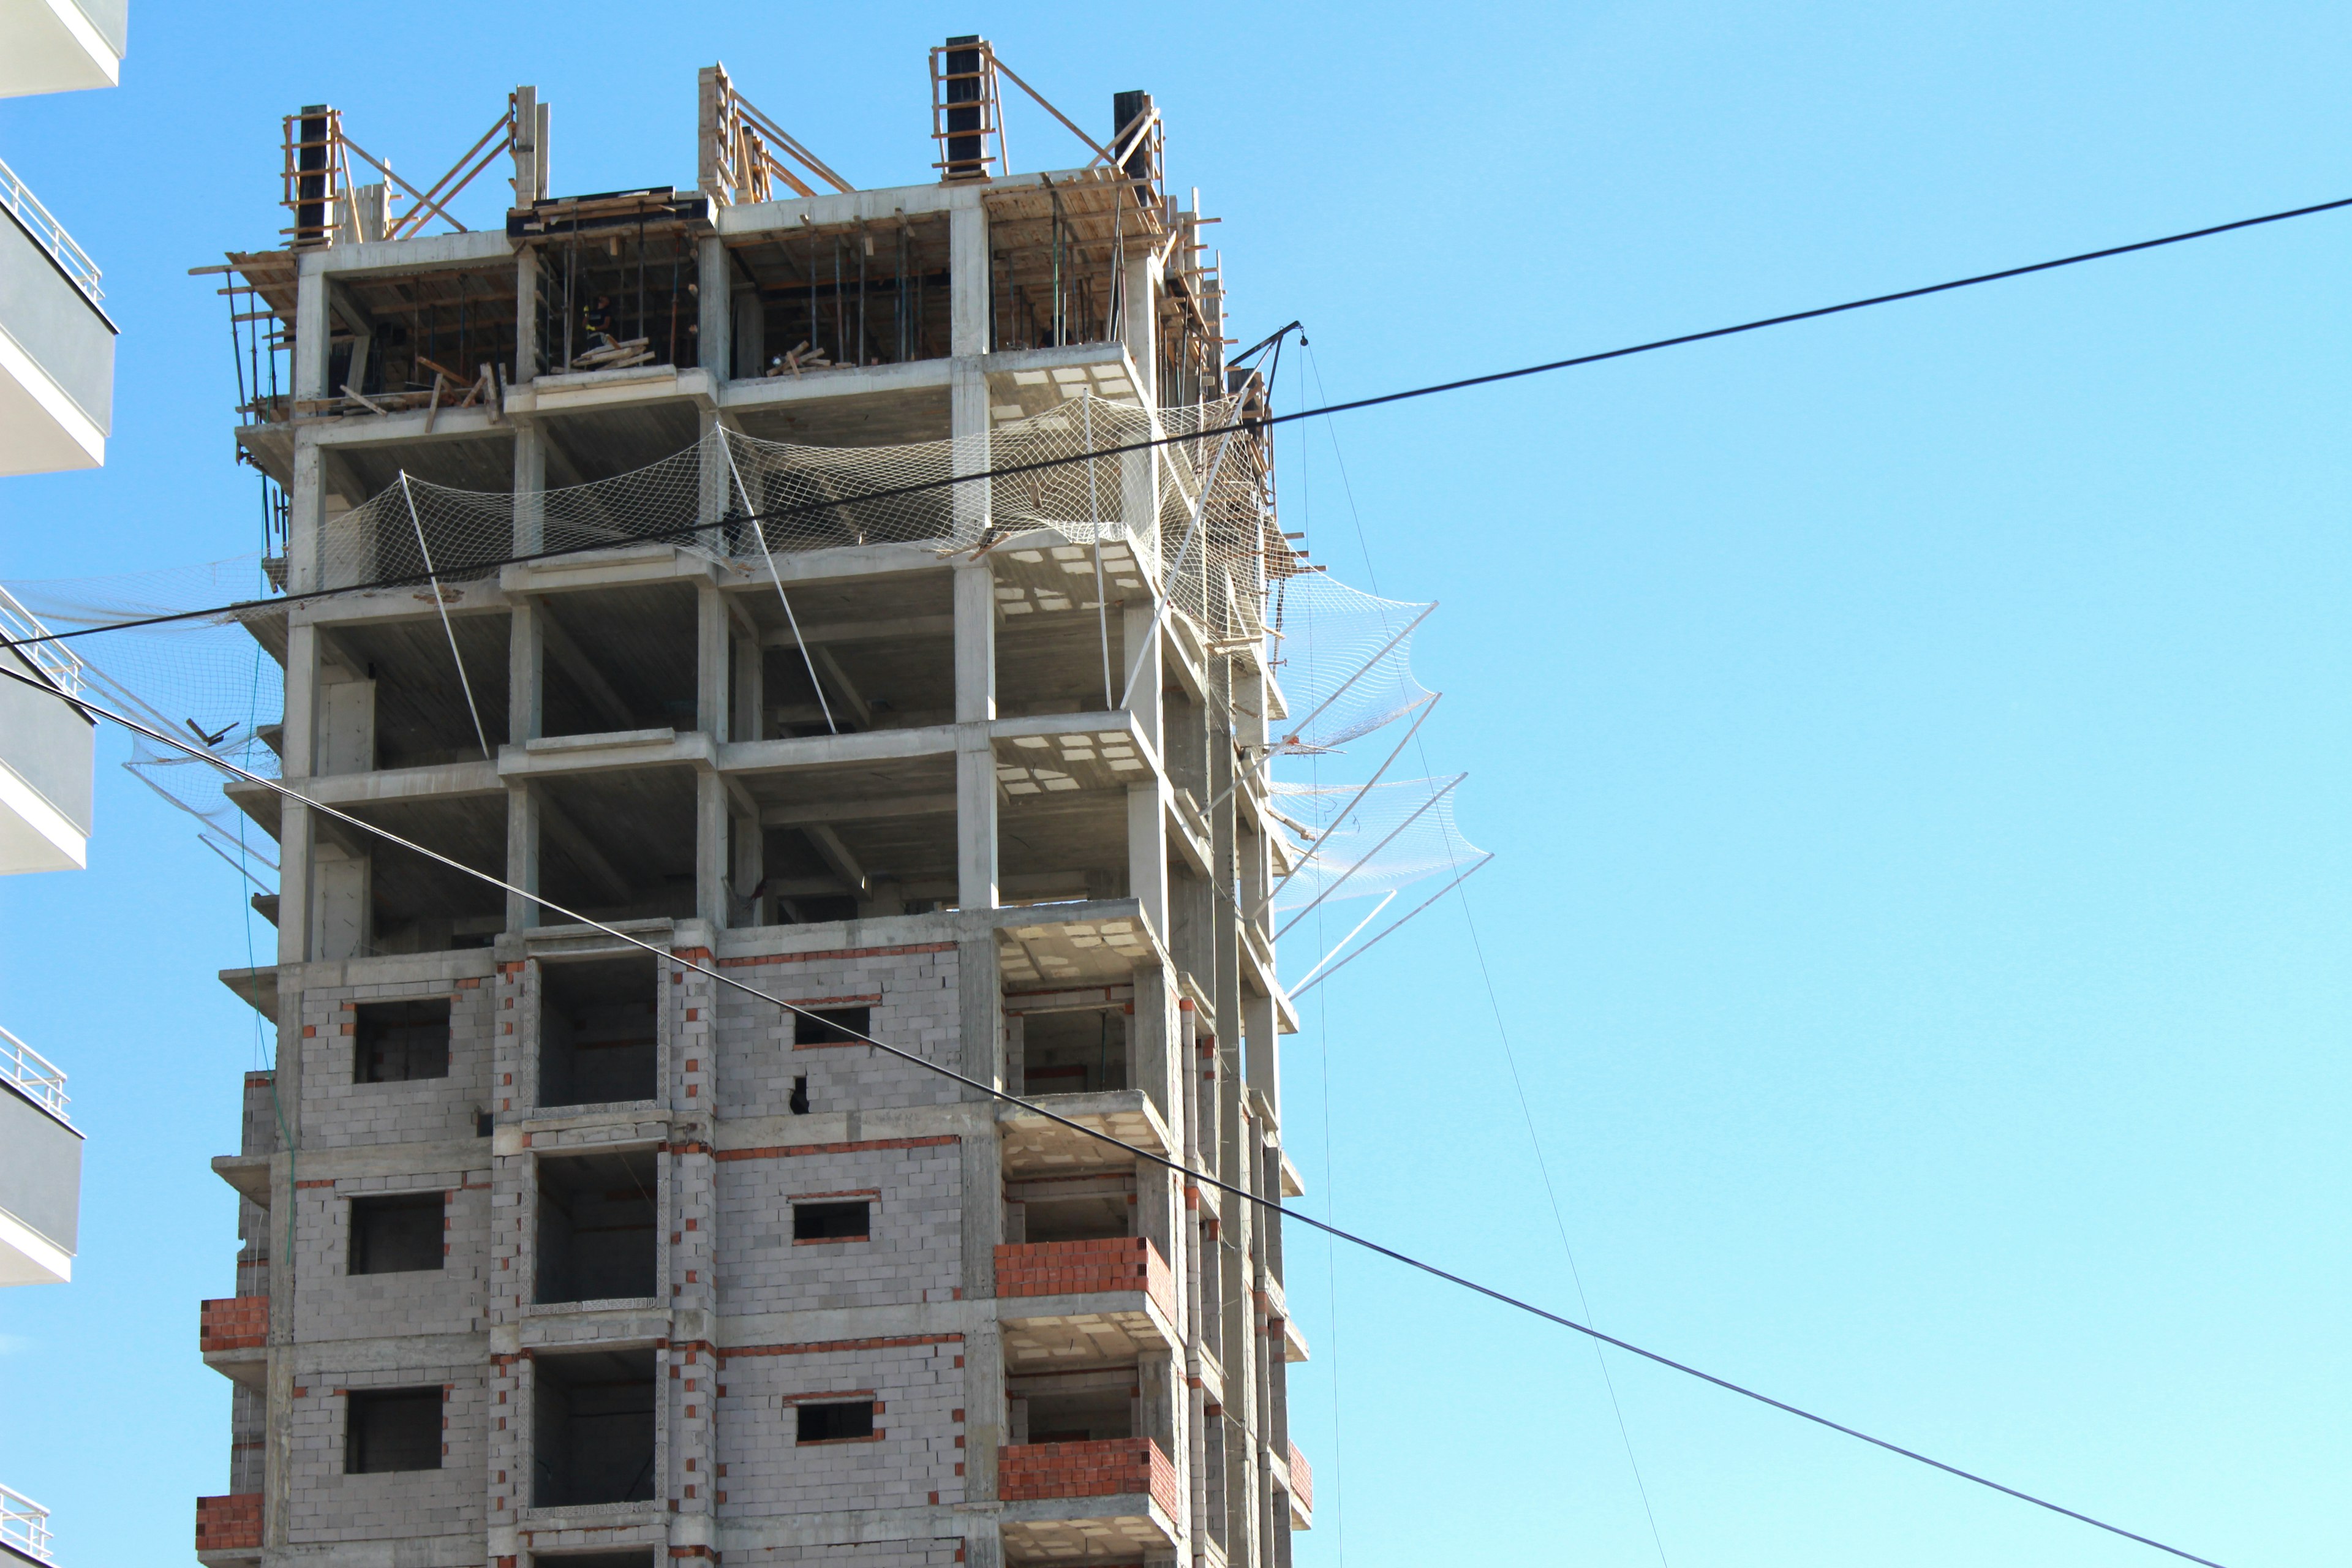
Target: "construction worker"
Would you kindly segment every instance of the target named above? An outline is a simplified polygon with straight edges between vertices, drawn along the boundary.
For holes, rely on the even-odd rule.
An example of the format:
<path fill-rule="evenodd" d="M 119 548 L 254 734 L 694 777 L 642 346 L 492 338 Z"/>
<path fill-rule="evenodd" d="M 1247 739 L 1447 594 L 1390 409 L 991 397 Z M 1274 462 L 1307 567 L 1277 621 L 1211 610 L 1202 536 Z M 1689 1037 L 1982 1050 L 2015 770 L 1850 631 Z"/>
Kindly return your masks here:
<path fill-rule="evenodd" d="M 583 312 L 583 326 L 592 347 L 612 347 L 617 344 L 617 318 L 609 296 L 598 295 Z"/>

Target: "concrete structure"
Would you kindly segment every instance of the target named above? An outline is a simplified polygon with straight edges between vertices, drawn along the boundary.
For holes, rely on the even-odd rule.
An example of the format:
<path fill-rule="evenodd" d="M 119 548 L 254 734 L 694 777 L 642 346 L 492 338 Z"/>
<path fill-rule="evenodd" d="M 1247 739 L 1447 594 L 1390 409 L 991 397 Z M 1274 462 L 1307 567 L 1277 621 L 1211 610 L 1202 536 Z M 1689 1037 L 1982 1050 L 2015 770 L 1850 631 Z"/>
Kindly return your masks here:
<path fill-rule="evenodd" d="M 1293 1026 L 1259 910 L 1274 862 L 1264 742 L 1282 700 L 1259 644 L 1218 643 L 1142 586 L 1113 605 L 1055 597 L 1072 580 L 1049 551 L 868 542 L 854 531 L 748 574 L 673 544 L 627 545 L 442 583 L 309 601 L 255 630 L 286 667 L 283 773 L 292 785 L 829 1019 L 761 1003 L 256 788 L 230 792 L 281 847 L 278 963 L 223 976 L 277 1026 L 277 1068 L 246 1077 L 243 1145 L 214 1164 L 240 1197 L 236 1295 L 203 1304 L 201 1354 L 235 1384 L 229 1493 L 198 1500 L 195 1543 L 205 1563 L 648 1567 L 676 1560 L 855 1568 L 1044 1563 L 1283 1565 L 1312 1505 L 1286 1425 L 1285 1364 L 1306 1354 L 1284 1302 L 1281 1227 L 1262 1210 L 843 1037 L 862 1030 L 1269 1197 L 1298 1189 L 1279 1142 L 1278 1035 Z M 522 88 L 505 124 L 518 200 L 505 233 L 402 234 L 369 189 L 332 186 L 333 111 L 309 108 L 289 122 L 297 247 L 232 258 L 294 340 L 288 392 L 254 404 L 238 439 L 289 493 L 288 586 L 318 586 L 334 520 L 402 476 L 511 494 L 514 551 L 531 551 L 548 493 L 673 457 L 719 427 L 839 447 L 976 436 L 1086 386 L 1150 408 L 1223 392 L 1222 300 L 1187 214 L 1161 196 L 1148 99 L 1120 95 L 1123 168 L 1011 177 L 989 153 L 995 79 L 984 45 L 956 39 L 936 62 L 945 180 L 904 188 L 759 199 L 795 182 L 782 133 L 704 72 L 702 191 L 552 197 L 548 111 Z M 1063 286 L 1083 268 L 1131 302 L 1122 314 Z M 705 460 L 699 516 L 724 515 L 730 476 Z M 591 335 L 603 298 L 621 297 L 614 350 Z M 1104 699 L 1111 668 L 1140 671 L 1125 707 Z"/>
<path fill-rule="evenodd" d="M 114 326 L 103 311 L 100 270 L 15 172 L 0 161 L 0 476 L 101 466 L 110 421 Z M 127 0 L 0 0 L 0 98 L 116 85 L 126 42 Z"/>
<path fill-rule="evenodd" d="M 0 1028 L 0 1286 L 68 1282 L 77 1247 L 82 1135 L 68 1120 L 65 1074 L 5 1028 Z"/>
<path fill-rule="evenodd" d="M 99 466 L 110 412 L 113 328 L 100 307 L 100 272 L 15 173 L 0 162 L 0 476 Z M 11 1033 L 0 1027 L 0 1285 L 66 1282 L 77 1245 L 82 1135 L 68 1119 L 64 1073 Z M 94 721 L 82 711 L 15 680 L 0 681 L 0 875 L 82 868 L 92 823 Z M 113 85 L 123 50 L 125 8 L 120 0 L 86 8 L 70 0 L 8 0 L 0 5 L 0 97 Z M 80 693 L 80 661 L 56 645 L 26 643 L 47 629 L 0 589 L 0 668 L 69 696 Z M 47 1514 L 28 1499 L 0 1487 L 0 1555 L 47 1561 Z"/>

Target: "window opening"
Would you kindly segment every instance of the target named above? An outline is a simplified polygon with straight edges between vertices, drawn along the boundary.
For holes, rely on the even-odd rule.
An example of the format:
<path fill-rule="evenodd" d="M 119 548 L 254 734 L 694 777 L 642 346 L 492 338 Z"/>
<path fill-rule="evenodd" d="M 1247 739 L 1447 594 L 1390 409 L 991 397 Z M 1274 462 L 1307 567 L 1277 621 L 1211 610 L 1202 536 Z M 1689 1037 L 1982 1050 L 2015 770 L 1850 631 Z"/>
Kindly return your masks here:
<path fill-rule="evenodd" d="M 541 963 L 540 1058 L 539 1103 L 544 1107 L 647 1100 L 656 1097 L 656 1006 L 660 982 L 654 958 L 634 957 L 608 960 Z"/>
<path fill-rule="evenodd" d="M 446 1264 L 446 1193 L 436 1192 L 392 1194 L 352 1198 L 350 1205 L 349 1272 L 353 1275 L 383 1274 L 442 1269 Z"/>
<path fill-rule="evenodd" d="M 348 1475 L 438 1469 L 441 1466 L 443 1440 L 443 1390 L 436 1388 L 356 1391 L 348 1394 L 344 1473 Z"/>
<path fill-rule="evenodd" d="M 873 1402 L 866 1401 L 804 1404 L 797 1405 L 796 1442 L 806 1444 L 871 1438 L 875 1435 Z"/>
<path fill-rule="evenodd" d="M 657 1293 L 658 1173 L 653 1150 L 620 1153 L 539 1158 L 536 1301 L 545 1303 L 654 1298 Z"/>
<path fill-rule="evenodd" d="M 378 1083 L 446 1078 L 448 1074 L 452 1002 L 448 998 L 358 1004 L 354 1029 L 354 1082 Z"/>
<path fill-rule="evenodd" d="M 655 1496 L 656 1388 L 653 1351 L 634 1351 L 536 1356 L 533 1364 L 534 1507 L 566 1507 L 649 1500 Z"/>
<path fill-rule="evenodd" d="M 814 1046 L 856 1042 L 870 1036 L 871 1010 L 869 1006 L 814 1009 L 794 1014 L 794 1046 Z"/>
<path fill-rule="evenodd" d="M 824 1241 L 863 1239 L 870 1237 L 870 1204 L 865 1200 L 797 1203 L 793 1205 L 794 1241 Z"/>

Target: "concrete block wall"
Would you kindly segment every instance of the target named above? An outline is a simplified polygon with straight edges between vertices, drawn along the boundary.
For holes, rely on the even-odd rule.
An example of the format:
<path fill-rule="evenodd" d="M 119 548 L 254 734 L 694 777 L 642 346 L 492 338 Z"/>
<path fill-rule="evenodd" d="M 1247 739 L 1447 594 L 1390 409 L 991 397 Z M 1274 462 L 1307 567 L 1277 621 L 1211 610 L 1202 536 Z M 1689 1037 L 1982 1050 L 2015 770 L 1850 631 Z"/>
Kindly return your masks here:
<path fill-rule="evenodd" d="M 425 965 L 445 972 L 429 978 L 303 989 L 299 994 L 302 1054 L 302 1146 L 307 1149 L 345 1148 L 386 1143 L 471 1139 L 477 1135 L 477 1115 L 489 1105 L 492 1015 L 491 962 L 487 952 L 458 952 L 404 962 L 403 968 Z M 360 1003 L 444 998 L 452 1001 L 448 1076 L 379 1084 L 355 1081 L 356 1007 Z"/>
<path fill-rule="evenodd" d="M 718 1070 L 729 1114 L 740 1117 L 788 1116 L 794 1079 L 805 1075 L 812 1110 L 872 1110 L 955 1103 L 961 1095 L 954 1083 L 868 1047 L 851 1046 L 794 1047 L 794 1016 L 786 1011 L 729 989 L 718 996 Z M 959 1067 L 958 955 L 952 942 L 855 950 L 724 958 L 719 962 L 730 977 L 783 1001 L 808 1007 L 869 1006 L 873 1036 L 946 1066 Z"/>
<path fill-rule="evenodd" d="M 733 1348 L 723 1352 L 718 1372 L 717 1514 L 721 1518 L 953 1504 L 964 1501 L 965 1389 L 962 1335 L 929 1336 Z M 875 1437 L 803 1446 L 796 1441 L 796 1405 L 834 1396 L 876 1400 Z"/>
<path fill-rule="evenodd" d="M 486 1519 L 480 1479 L 485 1451 L 487 1377 L 482 1364 L 368 1365 L 377 1358 L 362 1348 L 339 1354 L 322 1347 L 314 1364 L 298 1370 L 289 1415 L 290 1545 L 304 1546 L 436 1536 L 466 1536 L 467 1551 L 451 1562 L 478 1563 Z M 344 1474 L 349 1391 L 437 1386 L 443 1387 L 444 1453 L 438 1469 L 358 1475 Z"/>
<path fill-rule="evenodd" d="M 481 1166 L 357 1177 L 307 1179 L 298 1182 L 296 1238 L 300 1307 L 295 1332 L 298 1342 L 480 1332 L 487 1328 L 486 1283 L 489 1262 L 490 1173 L 487 1158 Z M 352 1200 L 379 1194 L 437 1193 L 444 1195 L 445 1256 L 440 1269 L 355 1275 L 349 1271 Z"/>
<path fill-rule="evenodd" d="M 848 1309 L 955 1300 L 965 1277 L 961 1249 L 964 1202 L 961 1157 L 956 1138 L 943 1136 L 721 1152 L 717 1158 L 718 1241 L 715 1264 L 733 1310 L 763 1312 Z M 831 1197 L 868 1201 L 871 1235 L 864 1239 L 794 1242 L 793 1204 Z"/>

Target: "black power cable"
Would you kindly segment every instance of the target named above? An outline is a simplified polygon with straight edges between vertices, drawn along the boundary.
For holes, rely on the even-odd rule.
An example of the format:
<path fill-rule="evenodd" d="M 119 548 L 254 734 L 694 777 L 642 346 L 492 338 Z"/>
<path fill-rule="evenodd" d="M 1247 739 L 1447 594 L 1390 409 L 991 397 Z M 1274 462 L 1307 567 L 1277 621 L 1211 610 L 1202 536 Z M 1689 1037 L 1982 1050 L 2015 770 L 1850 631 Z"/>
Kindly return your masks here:
<path fill-rule="evenodd" d="M 2352 206 L 2352 198 L 2344 198 L 1948 281 L 1513 369 L 1252 419 L 1227 426 L 1103 447 L 1075 456 L 1007 465 L 940 479 L 920 481 L 640 535 L 621 542 L 634 544 L 687 541 L 704 532 L 834 511 L 842 508 L 1094 461 L 1103 458 L 1209 440 L 1234 428 L 1248 431 L 1515 380 L 1990 283 Z M 419 573 L 330 589 L 140 618 L 16 639 L 0 637 L 0 647 L 17 647 L 121 630 L 262 610 L 351 593 L 425 584 L 433 574 Z M 614 548 L 615 541 L 603 540 L 466 565 L 462 574 L 470 577 L 507 564 L 521 564 Z"/>
<path fill-rule="evenodd" d="M 875 1049 L 1150 1163 L 1440 1279 L 1744 1397 L 2000 1493 L 2208 1568 L 2224 1568 L 2215 1562 L 1878 1437 L 1609 1334 L 1303 1213 L 1288 1209 L 1279 1201 L 1190 1168 L 1179 1161 L 1132 1144 L 986 1082 L 827 1019 L 828 1026 Z M 779 999 L 719 971 L 593 919 L 329 805 L 313 800 L 280 782 L 247 771 L 193 743 L 93 703 L 71 698 L 52 684 L 0 665 L 0 676 L 68 702 L 148 738 L 173 746 L 279 795 L 635 947 L 667 963 L 799 1016 L 818 1017 L 810 1009 Z"/>

